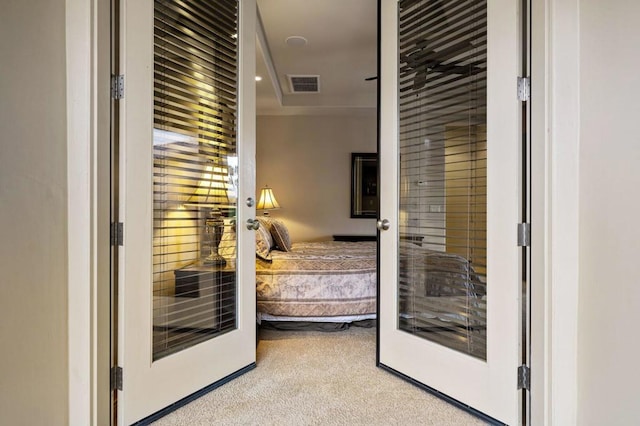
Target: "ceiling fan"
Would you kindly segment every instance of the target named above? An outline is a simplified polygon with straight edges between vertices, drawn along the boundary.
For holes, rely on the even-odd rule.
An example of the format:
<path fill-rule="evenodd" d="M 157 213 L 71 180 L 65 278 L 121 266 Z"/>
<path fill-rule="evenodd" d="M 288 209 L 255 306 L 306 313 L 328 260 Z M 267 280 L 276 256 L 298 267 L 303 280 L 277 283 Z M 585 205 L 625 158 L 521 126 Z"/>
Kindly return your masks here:
<path fill-rule="evenodd" d="M 429 73 L 453 74 L 470 76 L 479 73 L 485 69 L 470 64 L 461 64 L 461 62 L 452 59 L 464 52 L 477 48 L 468 38 L 438 50 L 433 47 L 442 41 L 435 39 L 431 40 L 425 37 L 421 40 L 415 42 L 413 46 L 405 51 L 400 56 L 401 63 L 404 63 L 409 71 L 415 72 L 412 89 L 418 90 L 425 86 L 427 82 L 427 77 Z M 446 16 L 446 7 L 443 0 L 427 0 L 427 8 L 431 8 L 434 12 L 433 17 L 439 17 Z"/>
<path fill-rule="evenodd" d="M 470 76 L 479 73 L 485 69 L 469 63 L 462 65 L 460 61 L 451 60 L 462 53 L 477 48 L 469 39 L 460 41 L 454 44 L 438 50 L 432 46 L 439 44 L 440 40 L 434 39 L 433 41 L 428 38 L 424 38 L 415 42 L 413 46 L 408 49 L 400 55 L 400 62 L 406 65 L 407 70 L 415 72 L 412 86 L 413 90 L 418 90 L 424 87 L 427 83 L 427 78 L 429 73 L 452 74 Z M 439 17 L 446 16 L 446 8 L 444 0 L 426 0 L 425 9 L 432 9 L 427 13 L 433 13 L 433 17 Z M 365 81 L 370 81 L 377 80 L 378 76 L 365 77 Z M 408 7 L 412 5 L 405 5 L 403 6 Z"/>

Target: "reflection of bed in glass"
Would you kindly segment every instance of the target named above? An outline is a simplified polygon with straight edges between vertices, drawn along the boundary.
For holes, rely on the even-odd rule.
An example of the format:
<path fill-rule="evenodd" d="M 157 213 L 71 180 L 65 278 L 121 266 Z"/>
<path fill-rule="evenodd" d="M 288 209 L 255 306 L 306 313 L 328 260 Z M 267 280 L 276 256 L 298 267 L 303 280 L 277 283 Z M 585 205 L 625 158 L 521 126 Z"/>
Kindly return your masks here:
<path fill-rule="evenodd" d="M 400 247 L 399 280 L 399 328 L 432 341 L 482 359 L 486 359 L 486 285 L 482 278 L 464 257 L 458 255 L 430 249 L 409 243 L 402 243 Z"/>

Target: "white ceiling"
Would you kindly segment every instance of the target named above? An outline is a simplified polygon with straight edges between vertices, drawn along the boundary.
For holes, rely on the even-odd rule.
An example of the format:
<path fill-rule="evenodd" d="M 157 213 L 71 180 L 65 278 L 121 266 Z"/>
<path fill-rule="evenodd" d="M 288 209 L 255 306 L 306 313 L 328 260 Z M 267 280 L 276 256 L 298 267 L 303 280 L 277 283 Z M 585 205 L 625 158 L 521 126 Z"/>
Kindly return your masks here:
<path fill-rule="evenodd" d="M 257 107 L 259 115 L 274 114 L 318 113 L 339 110 L 350 112 L 376 107 L 376 82 L 364 79 L 376 75 L 377 37 L 377 0 L 258 0 L 259 15 L 261 19 L 264 37 L 258 32 L 256 73 L 264 79 L 257 83 Z M 292 94 L 287 79 L 287 74 L 298 75 L 320 75 L 320 93 Z M 302 36 L 309 42 L 303 47 L 289 47 L 284 41 L 291 36 Z M 280 101 L 279 90 L 282 94 Z"/>

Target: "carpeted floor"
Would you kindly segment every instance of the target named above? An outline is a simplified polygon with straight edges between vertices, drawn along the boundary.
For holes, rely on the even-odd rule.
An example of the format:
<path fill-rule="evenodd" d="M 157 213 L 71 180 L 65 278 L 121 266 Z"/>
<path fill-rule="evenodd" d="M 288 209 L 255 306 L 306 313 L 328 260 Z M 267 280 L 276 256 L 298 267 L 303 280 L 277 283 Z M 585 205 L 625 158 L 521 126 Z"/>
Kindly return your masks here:
<path fill-rule="evenodd" d="M 161 419 L 155 425 L 388 425 L 479 425 L 485 423 L 375 366 L 375 329 L 352 327 L 348 330 L 337 332 L 314 332 L 262 330 L 257 352 L 257 368 Z"/>

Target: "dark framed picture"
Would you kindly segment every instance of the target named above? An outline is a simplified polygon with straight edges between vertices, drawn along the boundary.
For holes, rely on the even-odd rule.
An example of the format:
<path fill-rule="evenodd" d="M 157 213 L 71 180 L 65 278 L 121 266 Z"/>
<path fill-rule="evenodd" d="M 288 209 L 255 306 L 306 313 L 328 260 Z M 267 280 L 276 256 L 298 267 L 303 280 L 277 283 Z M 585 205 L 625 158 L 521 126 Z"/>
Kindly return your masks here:
<path fill-rule="evenodd" d="M 379 195 L 378 190 L 378 154 L 374 153 L 352 153 L 351 170 L 351 218 L 377 218 L 378 214 Z"/>

